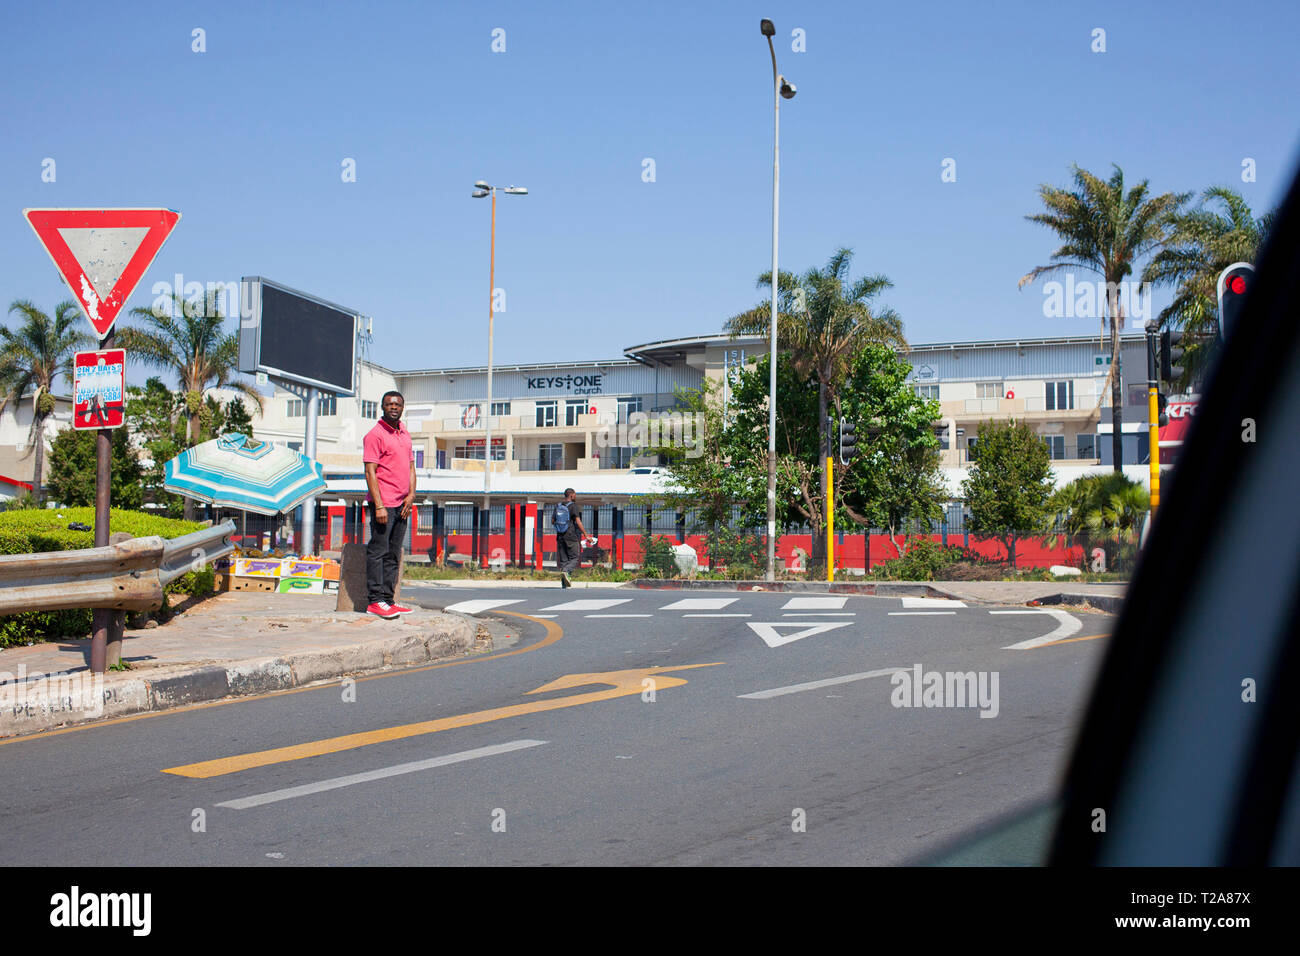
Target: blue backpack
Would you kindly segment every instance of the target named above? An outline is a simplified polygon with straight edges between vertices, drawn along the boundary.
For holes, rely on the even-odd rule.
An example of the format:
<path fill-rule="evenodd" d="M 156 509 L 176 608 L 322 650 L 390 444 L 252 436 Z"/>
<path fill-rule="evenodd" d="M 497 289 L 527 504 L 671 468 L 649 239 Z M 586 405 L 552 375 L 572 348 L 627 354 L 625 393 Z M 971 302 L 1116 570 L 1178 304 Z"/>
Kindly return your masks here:
<path fill-rule="evenodd" d="M 565 501 L 556 505 L 552 518 L 554 526 L 558 534 L 564 534 L 568 529 L 570 518 L 568 505 Z"/>

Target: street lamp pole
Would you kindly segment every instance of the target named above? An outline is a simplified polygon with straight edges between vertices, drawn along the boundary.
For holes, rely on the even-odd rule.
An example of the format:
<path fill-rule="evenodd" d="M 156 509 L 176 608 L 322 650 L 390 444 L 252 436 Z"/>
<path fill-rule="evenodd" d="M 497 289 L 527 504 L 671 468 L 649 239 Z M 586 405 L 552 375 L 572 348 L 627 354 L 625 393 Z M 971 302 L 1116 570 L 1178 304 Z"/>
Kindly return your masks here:
<path fill-rule="evenodd" d="M 480 541 L 479 552 L 480 567 L 486 563 L 491 524 L 491 501 L 490 478 L 493 458 L 491 421 L 493 390 L 494 305 L 495 283 L 495 194 L 498 188 L 480 181 L 475 183 L 474 198 L 491 197 L 490 270 L 488 360 L 487 371 L 487 392 L 485 418 L 484 499 L 482 518 L 483 530 L 475 529 L 475 533 Z M 511 186 L 503 189 L 508 195 L 527 195 L 527 188 Z"/>
<path fill-rule="evenodd" d="M 779 104 L 782 97 L 789 99 L 795 95 L 795 89 L 778 73 L 772 37 L 776 34 L 772 20 L 762 19 L 760 25 L 761 32 L 767 39 L 772 62 L 774 93 L 774 136 L 771 294 L 768 466 L 767 507 L 767 554 L 766 581 L 775 581 L 776 501 L 776 411 L 778 318 L 777 313 L 779 196 Z"/>

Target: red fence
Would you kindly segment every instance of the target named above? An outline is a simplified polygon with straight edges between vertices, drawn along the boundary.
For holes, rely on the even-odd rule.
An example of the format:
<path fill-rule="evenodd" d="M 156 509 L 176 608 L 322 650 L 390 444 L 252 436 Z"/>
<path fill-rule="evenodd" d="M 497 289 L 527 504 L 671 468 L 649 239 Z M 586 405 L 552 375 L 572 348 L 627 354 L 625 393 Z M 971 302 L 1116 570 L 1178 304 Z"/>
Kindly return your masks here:
<path fill-rule="evenodd" d="M 439 531 L 436 524 L 424 527 L 414 520 L 411 525 L 409 551 L 436 561 L 444 557 L 457 556 L 481 562 L 533 568 L 555 563 L 556 535 L 538 526 L 537 505 L 514 505 L 507 507 L 505 532 L 478 537 L 468 531 Z M 888 534 L 872 534 L 869 539 L 870 562 L 866 554 L 868 537 L 859 531 L 836 535 L 835 564 L 840 569 L 866 569 L 900 556 Z M 1016 540 L 1016 568 L 1045 567 L 1056 564 L 1079 567 L 1084 559 L 1085 548 L 1079 545 L 1066 546 L 1063 541 L 1050 548 L 1044 545 L 1042 537 L 1024 537 Z M 337 550 L 345 543 L 365 540 L 369 514 L 359 508 L 349 523 L 346 506 L 330 506 L 321 523 L 318 545 L 322 550 Z M 636 532 L 620 535 L 601 528 L 597 543 L 618 565 L 636 567 L 642 563 L 641 538 Z M 799 570 L 812 550 L 811 535 L 787 534 L 779 538 L 777 549 L 778 559 L 787 570 Z M 963 546 L 989 560 L 1006 561 L 1006 548 L 999 539 L 950 532 L 946 537 L 948 546 Z M 709 567 L 707 537 L 701 534 L 687 534 L 684 542 L 696 550 L 701 567 Z M 657 533 L 653 536 L 678 544 L 682 539 L 670 533 Z M 918 536 L 942 544 L 946 536 L 940 534 Z M 480 550 L 485 551 L 487 562 L 480 557 Z"/>

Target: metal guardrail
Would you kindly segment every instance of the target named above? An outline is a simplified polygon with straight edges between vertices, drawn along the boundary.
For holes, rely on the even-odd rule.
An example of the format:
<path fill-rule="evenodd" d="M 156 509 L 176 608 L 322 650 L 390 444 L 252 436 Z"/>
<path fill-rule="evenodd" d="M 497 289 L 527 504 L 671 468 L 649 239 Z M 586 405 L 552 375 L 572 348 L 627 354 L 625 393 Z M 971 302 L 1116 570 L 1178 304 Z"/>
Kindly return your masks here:
<path fill-rule="evenodd" d="M 228 522 L 168 541 L 156 536 L 131 539 L 107 547 L 16 555 L 0 555 L 0 615 L 28 612 L 91 608 L 123 610 L 148 610 L 161 605 L 164 586 L 188 571 L 198 569 L 233 550 L 234 522 Z"/>

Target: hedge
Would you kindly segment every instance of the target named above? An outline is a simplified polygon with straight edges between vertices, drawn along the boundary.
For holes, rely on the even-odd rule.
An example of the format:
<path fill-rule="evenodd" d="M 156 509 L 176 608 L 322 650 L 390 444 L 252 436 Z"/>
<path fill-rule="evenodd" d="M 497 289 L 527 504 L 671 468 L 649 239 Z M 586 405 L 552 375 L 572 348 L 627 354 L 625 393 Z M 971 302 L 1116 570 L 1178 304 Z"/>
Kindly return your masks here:
<path fill-rule="evenodd" d="M 90 507 L 12 510 L 0 512 L 0 554 L 20 554 L 89 548 L 94 546 L 94 509 Z M 88 609 L 32 612 L 0 617 L 0 647 L 89 635 L 93 613 Z M 204 528 L 203 523 L 182 521 L 140 512 L 112 509 L 110 516 L 111 532 L 126 532 L 135 537 L 158 536 L 169 540 Z M 200 572 L 188 572 L 166 587 L 166 594 L 206 593 L 213 588 L 213 571 L 206 569 Z M 68 526 L 77 523 L 89 526 L 91 530 L 71 530 Z M 164 595 L 164 610 L 168 606 Z"/>

